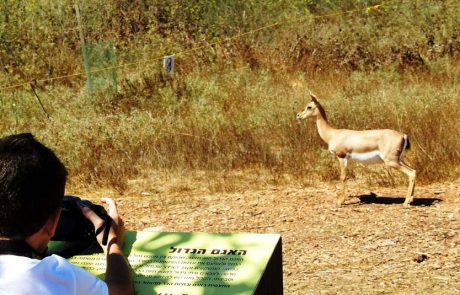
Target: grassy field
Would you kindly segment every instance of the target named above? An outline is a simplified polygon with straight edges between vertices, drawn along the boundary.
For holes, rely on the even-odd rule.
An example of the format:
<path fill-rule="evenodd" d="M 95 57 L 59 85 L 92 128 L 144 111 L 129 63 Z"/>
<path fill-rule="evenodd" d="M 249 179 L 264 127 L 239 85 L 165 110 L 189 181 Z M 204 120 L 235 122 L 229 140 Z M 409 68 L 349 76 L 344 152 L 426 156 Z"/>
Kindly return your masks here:
<path fill-rule="evenodd" d="M 129 180 L 157 171 L 179 174 L 185 171 L 212 174 L 223 171 L 262 171 L 271 175 L 273 184 L 292 180 L 307 184 L 312 180 L 332 181 L 338 179 L 337 162 L 327 152 L 312 123 L 297 124 L 294 115 L 308 103 L 308 91 L 314 91 L 325 107 L 330 121 L 334 127 L 357 129 L 392 128 L 410 135 L 413 149 L 404 156 L 417 171 L 419 184 L 449 181 L 458 178 L 460 163 L 459 79 L 460 75 L 459 11 L 455 1 L 414 1 L 398 3 L 386 2 L 378 9 L 365 9 L 378 1 L 267 1 L 264 5 L 254 1 L 237 1 L 227 4 L 210 1 L 193 1 L 182 7 L 179 1 L 132 2 L 112 1 L 105 3 L 80 1 L 80 7 L 86 43 L 110 39 L 116 46 L 118 65 L 134 62 L 134 66 L 117 68 L 118 90 L 116 94 L 103 87 L 88 96 L 82 75 L 35 83 L 35 94 L 28 85 L 0 90 L 0 135 L 30 131 L 56 151 L 70 169 L 72 186 L 108 186 L 123 192 Z M 1 59 L 4 71 L 0 73 L 0 85 L 14 85 L 26 81 L 84 72 L 73 1 L 7 2 L 0 4 Z M 405 178 L 390 170 L 355 167 L 350 174 L 371 183 L 388 186 L 403 183 Z M 193 48 L 202 48 L 176 57 L 176 71 L 173 76 L 164 72 L 157 57 L 167 53 L 181 52 Z M 226 38 L 276 23 L 282 24 L 224 42 Z"/>
<path fill-rule="evenodd" d="M 46 117 L 35 97 L 26 92 L 17 92 L 10 99 L 2 101 L 2 119 L 0 126 L 3 133 L 32 132 L 41 140 L 55 149 L 69 167 L 71 174 L 84 183 L 105 184 L 122 189 L 127 180 L 134 178 L 144 170 L 169 170 L 173 171 L 194 170 L 214 171 L 256 168 L 271 171 L 274 181 L 287 173 L 299 179 L 317 178 L 328 181 L 338 179 L 336 161 L 329 154 L 317 134 L 314 122 L 299 124 L 295 121 L 295 114 L 308 102 L 307 89 L 311 89 L 322 99 L 332 126 L 356 129 L 390 128 L 408 133 L 413 143 L 411 151 L 404 155 L 417 170 L 420 182 L 447 181 L 458 176 L 460 157 L 458 148 L 460 127 L 459 88 L 453 77 L 458 77 L 458 72 L 450 73 L 452 78 L 440 81 L 411 81 L 412 76 L 394 80 L 390 73 L 355 74 L 336 80 L 317 79 L 311 80 L 304 76 L 285 79 L 267 72 L 240 68 L 217 75 L 200 72 L 188 76 L 171 79 L 156 95 L 141 95 L 145 91 L 154 91 L 146 85 L 139 85 L 141 92 L 100 101 L 90 101 L 81 93 L 58 87 L 44 91 L 39 95 L 50 119 Z M 355 167 L 354 174 L 363 173 L 373 182 L 378 181 L 385 185 L 398 182 L 399 176 L 390 171 Z"/>

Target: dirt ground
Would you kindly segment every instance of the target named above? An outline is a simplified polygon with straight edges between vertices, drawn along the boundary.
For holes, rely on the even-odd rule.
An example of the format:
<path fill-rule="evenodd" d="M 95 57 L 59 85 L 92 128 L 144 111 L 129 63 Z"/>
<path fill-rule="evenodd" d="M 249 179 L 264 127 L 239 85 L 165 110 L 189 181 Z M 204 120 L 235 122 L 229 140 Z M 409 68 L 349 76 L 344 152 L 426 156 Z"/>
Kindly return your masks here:
<path fill-rule="evenodd" d="M 282 235 L 283 252 L 284 294 L 460 294 L 460 180 L 452 183 L 416 187 L 416 198 L 411 209 L 403 209 L 402 204 L 406 187 L 383 188 L 379 187 L 371 189 L 379 196 L 374 195 L 364 186 L 351 183 L 348 191 L 351 196 L 343 207 L 336 209 L 334 205 L 337 191 L 335 184 L 317 184 L 306 187 L 299 185 L 277 185 L 267 184 L 264 188 L 252 189 L 250 185 L 234 193 L 211 193 L 202 185 L 203 179 L 167 185 L 168 180 L 147 179 L 130 183 L 129 189 L 120 196 L 115 196 L 127 228 L 131 230 L 140 230 L 157 226 L 160 231 L 181 232 L 225 232 L 278 233 Z"/>

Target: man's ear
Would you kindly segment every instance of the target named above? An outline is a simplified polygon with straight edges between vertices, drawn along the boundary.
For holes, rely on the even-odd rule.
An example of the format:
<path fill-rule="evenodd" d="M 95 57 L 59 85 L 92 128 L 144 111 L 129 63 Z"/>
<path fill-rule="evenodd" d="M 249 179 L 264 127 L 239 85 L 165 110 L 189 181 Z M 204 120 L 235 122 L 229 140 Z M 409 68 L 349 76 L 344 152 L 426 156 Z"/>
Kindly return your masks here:
<path fill-rule="evenodd" d="M 50 237 L 53 237 L 56 231 L 59 221 L 62 209 L 60 208 L 58 208 L 58 210 L 50 216 L 46 224 L 45 225 L 45 229 L 47 233 Z"/>
<path fill-rule="evenodd" d="M 57 211 L 50 216 L 42 228 L 35 233 L 26 238 L 25 240 L 32 248 L 41 253 L 45 251 L 47 247 L 47 245 L 50 240 L 54 235 L 56 231 L 59 220 L 61 213 L 61 207 Z"/>

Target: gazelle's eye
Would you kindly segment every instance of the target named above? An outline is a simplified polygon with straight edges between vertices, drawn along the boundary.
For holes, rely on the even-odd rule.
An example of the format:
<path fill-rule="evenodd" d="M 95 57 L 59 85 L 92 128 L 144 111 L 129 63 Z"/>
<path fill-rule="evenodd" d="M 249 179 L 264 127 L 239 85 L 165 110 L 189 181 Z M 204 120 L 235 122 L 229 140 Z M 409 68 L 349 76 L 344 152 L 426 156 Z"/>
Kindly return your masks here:
<path fill-rule="evenodd" d="M 312 109 L 312 106 L 308 106 L 307 108 L 308 110 Z"/>

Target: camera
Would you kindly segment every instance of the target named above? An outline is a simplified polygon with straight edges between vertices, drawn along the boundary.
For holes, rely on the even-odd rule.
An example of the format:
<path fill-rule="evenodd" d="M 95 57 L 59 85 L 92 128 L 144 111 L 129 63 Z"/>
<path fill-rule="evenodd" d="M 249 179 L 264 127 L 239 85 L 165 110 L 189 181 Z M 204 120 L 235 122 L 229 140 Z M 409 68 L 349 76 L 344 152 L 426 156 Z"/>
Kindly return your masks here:
<path fill-rule="evenodd" d="M 53 254 L 58 254 L 66 258 L 78 254 L 83 254 L 86 250 L 91 249 L 91 252 L 100 252 L 102 250 L 97 242 L 96 237 L 97 235 L 93 223 L 85 217 L 81 211 L 80 207 L 84 206 L 89 208 L 96 213 L 99 217 L 105 221 L 105 225 L 104 238 L 107 235 L 110 228 L 111 219 L 103 206 L 97 205 L 88 200 L 82 200 L 81 198 L 74 196 L 64 196 L 61 208 L 61 213 L 55 233 L 51 240 L 57 242 L 53 244 L 55 246 L 59 244 L 59 250 L 55 250 Z"/>

